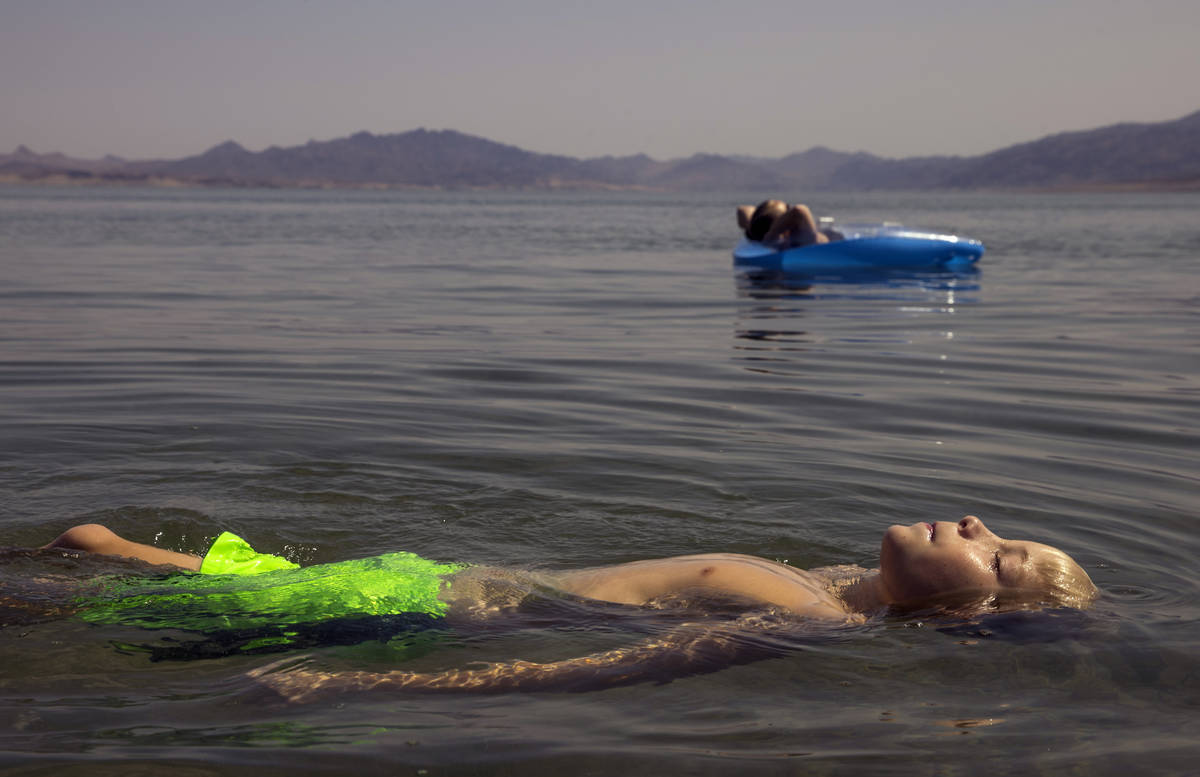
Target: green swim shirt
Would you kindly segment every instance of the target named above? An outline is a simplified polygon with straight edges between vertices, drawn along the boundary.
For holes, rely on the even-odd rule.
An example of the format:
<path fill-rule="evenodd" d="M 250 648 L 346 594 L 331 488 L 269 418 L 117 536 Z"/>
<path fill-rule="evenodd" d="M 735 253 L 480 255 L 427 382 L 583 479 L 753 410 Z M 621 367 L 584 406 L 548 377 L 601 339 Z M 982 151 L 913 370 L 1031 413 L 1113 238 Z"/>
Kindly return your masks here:
<path fill-rule="evenodd" d="M 447 577 L 466 567 L 460 564 L 440 564 L 406 552 L 394 552 L 368 558 L 302 567 L 280 557 L 257 553 L 241 538 L 226 532 L 219 536 L 202 562 L 200 574 L 180 573 L 164 578 L 118 578 L 101 583 L 97 590 L 77 602 L 84 607 L 78 616 L 92 623 L 121 624 L 149 628 L 173 628 L 204 632 L 308 624 L 339 618 L 417 613 L 441 617 L 448 607 L 438 596 Z"/>

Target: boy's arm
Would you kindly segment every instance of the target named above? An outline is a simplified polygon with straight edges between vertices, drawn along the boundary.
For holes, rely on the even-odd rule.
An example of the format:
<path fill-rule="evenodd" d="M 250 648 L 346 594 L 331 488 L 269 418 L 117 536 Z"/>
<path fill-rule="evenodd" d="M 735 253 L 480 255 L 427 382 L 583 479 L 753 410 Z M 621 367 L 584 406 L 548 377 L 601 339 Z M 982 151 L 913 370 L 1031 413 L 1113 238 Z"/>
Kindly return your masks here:
<path fill-rule="evenodd" d="M 749 228 L 754 210 L 754 206 L 743 205 L 737 208 L 737 222 L 739 227 L 743 232 Z"/>
<path fill-rule="evenodd" d="M 568 691 L 579 692 L 651 681 L 666 682 L 680 677 L 717 671 L 731 665 L 742 664 L 780 655 L 784 651 L 778 644 L 748 637 L 751 631 L 763 628 L 761 617 L 747 617 L 719 625 L 686 624 L 661 637 L 648 639 L 630 646 L 563 661 L 540 663 L 521 661 L 493 664 L 480 668 L 427 673 L 394 671 L 380 673 L 359 671 L 335 672 L 300 670 L 273 672 L 277 664 L 250 671 L 248 675 L 292 703 L 306 703 L 345 693 L 369 691 L 446 692 Z"/>

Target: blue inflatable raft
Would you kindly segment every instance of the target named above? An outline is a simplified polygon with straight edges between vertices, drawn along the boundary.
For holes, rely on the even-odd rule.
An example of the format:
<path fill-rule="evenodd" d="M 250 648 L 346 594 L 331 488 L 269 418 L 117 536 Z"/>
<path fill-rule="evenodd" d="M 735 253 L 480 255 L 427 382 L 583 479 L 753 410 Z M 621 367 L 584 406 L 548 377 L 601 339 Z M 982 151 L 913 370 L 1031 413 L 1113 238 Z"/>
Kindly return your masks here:
<path fill-rule="evenodd" d="M 733 254 L 735 268 L 746 272 L 791 275 L 874 272 L 893 270 L 947 272 L 970 270 L 986 250 L 980 241 L 955 235 L 939 234 L 906 228 L 898 223 L 837 225 L 834 229 L 841 237 L 827 243 L 780 249 L 743 238 L 735 248 Z"/>

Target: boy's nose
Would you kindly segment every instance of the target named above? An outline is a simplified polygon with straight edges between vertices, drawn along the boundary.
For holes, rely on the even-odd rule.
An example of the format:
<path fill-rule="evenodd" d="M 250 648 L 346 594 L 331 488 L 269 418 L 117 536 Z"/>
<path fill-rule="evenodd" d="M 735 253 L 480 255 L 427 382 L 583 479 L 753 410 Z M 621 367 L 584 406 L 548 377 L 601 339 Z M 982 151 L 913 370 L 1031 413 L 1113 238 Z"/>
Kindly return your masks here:
<path fill-rule="evenodd" d="M 979 518 L 973 515 L 967 515 L 958 522 L 958 530 L 961 536 L 969 539 L 973 539 L 979 537 L 987 531 L 982 522 Z"/>

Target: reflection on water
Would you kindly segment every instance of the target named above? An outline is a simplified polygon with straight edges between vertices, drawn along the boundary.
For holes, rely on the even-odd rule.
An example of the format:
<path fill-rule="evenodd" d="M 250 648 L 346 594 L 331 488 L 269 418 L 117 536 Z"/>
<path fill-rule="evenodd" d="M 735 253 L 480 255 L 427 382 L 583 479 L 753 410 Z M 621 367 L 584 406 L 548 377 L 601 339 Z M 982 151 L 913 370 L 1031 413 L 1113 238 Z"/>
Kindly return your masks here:
<path fill-rule="evenodd" d="M 889 318 L 914 314 L 954 314 L 959 306 L 978 302 L 982 273 L 973 268 L 962 272 L 859 272 L 836 275 L 807 276 L 755 273 L 735 273 L 737 298 L 754 301 L 751 305 L 738 307 L 737 338 L 765 342 L 772 341 L 791 344 L 803 341 L 810 333 L 796 326 L 815 303 L 827 309 L 837 304 L 839 316 L 871 316 Z M 953 332 L 947 328 L 946 337 L 953 338 Z"/>
<path fill-rule="evenodd" d="M 837 289 L 854 289 L 866 293 L 877 291 L 882 293 L 907 291 L 938 292 L 965 292 L 978 291 L 983 272 L 973 267 L 955 272 L 916 272 L 899 270 L 879 271 L 861 270 L 837 274 L 802 275 L 796 274 L 749 272 L 736 272 L 735 279 L 739 295 L 752 297 L 771 294 L 810 293 L 825 295 L 837 295 Z M 846 291 L 849 296 L 856 296 L 854 292 Z"/>

